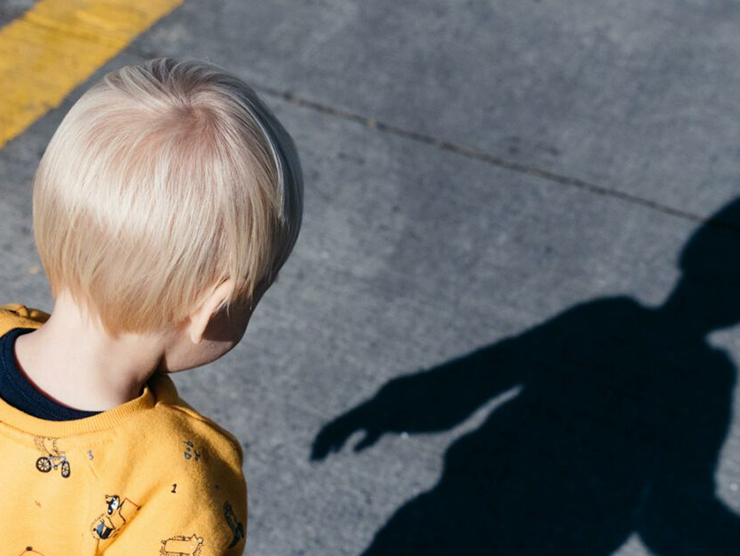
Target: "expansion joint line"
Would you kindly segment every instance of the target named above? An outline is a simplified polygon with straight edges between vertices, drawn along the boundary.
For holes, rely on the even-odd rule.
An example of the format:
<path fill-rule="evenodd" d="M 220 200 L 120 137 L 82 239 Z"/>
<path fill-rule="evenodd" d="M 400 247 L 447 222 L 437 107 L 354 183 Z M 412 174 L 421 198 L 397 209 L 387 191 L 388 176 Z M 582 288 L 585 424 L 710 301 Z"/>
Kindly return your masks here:
<path fill-rule="evenodd" d="M 562 175 L 546 170 L 500 158 L 478 150 L 462 146 L 427 135 L 388 124 L 344 110 L 299 97 L 288 91 L 281 91 L 270 87 L 254 84 L 255 89 L 270 97 L 278 98 L 286 102 L 318 112 L 340 118 L 383 132 L 433 146 L 439 149 L 505 169 L 538 177 L 552 182 L 574 187 L 599 195 L 616 199 L 689 221 L 732 230 L 740 233 L 740 225 L 715 221 L 694 213 L 682 210 L 639 196 L 615 190 L 577 178 Z"/>

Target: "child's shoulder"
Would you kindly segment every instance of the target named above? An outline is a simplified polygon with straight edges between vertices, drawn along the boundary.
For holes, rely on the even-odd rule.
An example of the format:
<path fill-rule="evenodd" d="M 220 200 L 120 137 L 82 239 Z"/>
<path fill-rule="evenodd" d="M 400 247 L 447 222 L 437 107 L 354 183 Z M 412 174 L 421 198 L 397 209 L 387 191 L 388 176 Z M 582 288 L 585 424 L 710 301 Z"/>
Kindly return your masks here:
<path fill-rule="evenodd" d="M 141 418 L 128 421 L 126 425 L 116 428 L 115 437 L 100 448 L 100 456 L 88 461 L 105 493 L 113 492 L 132 501 L 136 506 L 136 517 L 125 524 L 125 530 L 104 550 L 107 555 L 149 554 L 152 548 L 169 543 L 173 546 L 180 546 L 179 541 L 192 540 L 209 548 L 209 554 L 237 555 L 243 553 L 247 519 L 247 489 L 242 467 L 242 449 L 234 436 L 212 420 L 202 415 L 180 398 L 169 375 L 156 373 L 148 383 L 155 396 L 155 404 L 144 412 Z M 172 549 L 166 553 L 187 552 Z"/>
<path fill-rule="evenodd" d="M 0 305 L 0 337 L 14 328 L 22 327 L 37 328 L 51 317 L 49 314 L 43 311 L 18 303 L 7 303 Z"/>
<path fill-rule="evenodd" d="M 183 449 L 184 459 L 197 458 L 203 456 L 203 451 L 207 450 L 210 455 L 241 468 L 243 461 L 243 452 L 240 442 L 230 431 L 196 410 L 190 404 L 180 397 L 171 378 L 167 374 L 156 373 L 150 380 L 150 385 L 153 389 L 157 398 L 155 408 L 161 416 L 160 420 L 165 427 L 162 433 L 166 436 L 179 435 Z"/>

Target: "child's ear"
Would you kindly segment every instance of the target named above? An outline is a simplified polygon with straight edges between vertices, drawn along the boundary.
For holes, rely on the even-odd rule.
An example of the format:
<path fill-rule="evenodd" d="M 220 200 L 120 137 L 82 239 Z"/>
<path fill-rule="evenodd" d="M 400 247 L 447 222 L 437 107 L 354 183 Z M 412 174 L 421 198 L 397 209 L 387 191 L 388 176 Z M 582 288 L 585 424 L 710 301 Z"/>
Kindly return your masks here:
<path fill-rule="evenodd" d="M 220 284 L 206 300 L 201 307 L 190 315 L 190 322 L 188 326 L 188 333 L 192 342 L 198 345 L 202 340 L 204 334 L 209 322 L 217 310 L 232 292 L 234 285 L 233 280 L 229 279 Z"/>

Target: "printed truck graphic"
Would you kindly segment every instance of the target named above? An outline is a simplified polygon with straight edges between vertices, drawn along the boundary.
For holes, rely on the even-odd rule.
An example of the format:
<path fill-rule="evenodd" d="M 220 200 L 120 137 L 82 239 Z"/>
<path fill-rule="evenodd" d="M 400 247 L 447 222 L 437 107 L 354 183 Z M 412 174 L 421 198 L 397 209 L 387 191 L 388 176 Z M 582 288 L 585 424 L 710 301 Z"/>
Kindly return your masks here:
<path fill-rule="evenodd" d="M 96 539 L 105 540 L 116 536 L 124 525 L 128 522 L 139 509 L 139 506 L 127 498 L 122 499 L 117 495 L 105 495 L 105 499 L 107 506 L 106 512 L 97 517 L 92 524 L 92 534 Z"/>
<path fill-rule="evenodd" d="M 177 536 L 162 541 L 162 546 L 160 552 L 160 556 L 199 556 L 203 542 L 203 538 L 198 537 L 195 533 L 191 537 Z"/>

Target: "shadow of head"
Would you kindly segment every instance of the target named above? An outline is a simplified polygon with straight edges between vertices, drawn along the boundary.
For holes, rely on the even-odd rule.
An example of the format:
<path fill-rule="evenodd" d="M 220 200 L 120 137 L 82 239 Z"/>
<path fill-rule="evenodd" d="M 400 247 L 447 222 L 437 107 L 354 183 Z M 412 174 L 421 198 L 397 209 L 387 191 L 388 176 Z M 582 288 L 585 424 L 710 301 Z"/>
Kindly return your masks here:
<path fill-rule="evenodd" d="M 706 332 L 735 325 L 740 321 L 740 200 L 736 200 L 722 209 L 700 227 L 691 237 L 682 251 L 679 261 L 681 276 L 679 283 L 672 294 L 665 308 L 676 318 L 691 318 L 695 326 L 703 328 Z"/>

